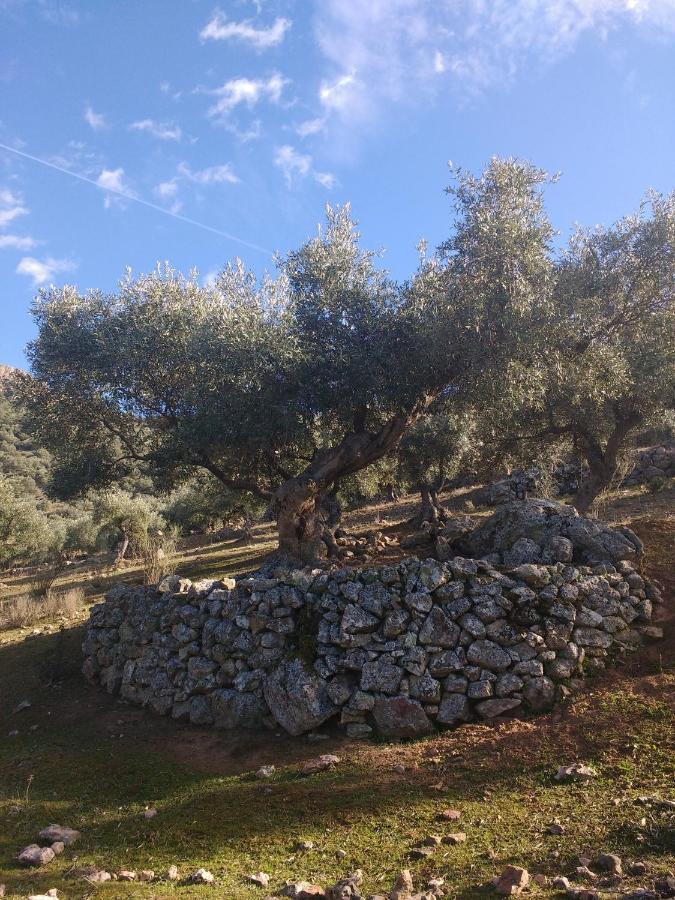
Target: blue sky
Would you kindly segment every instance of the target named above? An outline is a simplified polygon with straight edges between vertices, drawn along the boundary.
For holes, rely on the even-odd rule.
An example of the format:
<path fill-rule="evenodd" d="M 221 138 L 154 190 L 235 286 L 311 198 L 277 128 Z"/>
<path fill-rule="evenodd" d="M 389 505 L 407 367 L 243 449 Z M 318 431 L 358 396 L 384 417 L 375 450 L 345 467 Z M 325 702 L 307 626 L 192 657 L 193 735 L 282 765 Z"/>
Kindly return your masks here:
<path fill-rule="evenodd" d="M 146 0 L 130 3 L 95 0 L 0 0 L 0 362 L 23 365 L 23 348 L 33 332 L 28 307 L 38 287 L 52 283 L 113 289 L 126 270 L 147 271 L 165 259 L 184 272 L 196 267 L 204 279 L 237 255 L 256 271 L 273 270 L 272 251 L 288 251 L 313 233 L 327 203 L 350 201 L 367 245 L 386 248 L 385 265 L 400 280 L 414 269 L 421 237 L 433 247 L 448 235 L 451 209 L 443 190 L 450 180 L 448 162 L 479 171 L 493 155 L 519 155 L 563 177 L 547 190 L 550 215 L 564 243 L 574 224 L 608 223 L 635 209 L 646 189 L 673 190 L 675 154 L 675 0 L 228 0 Z"/>

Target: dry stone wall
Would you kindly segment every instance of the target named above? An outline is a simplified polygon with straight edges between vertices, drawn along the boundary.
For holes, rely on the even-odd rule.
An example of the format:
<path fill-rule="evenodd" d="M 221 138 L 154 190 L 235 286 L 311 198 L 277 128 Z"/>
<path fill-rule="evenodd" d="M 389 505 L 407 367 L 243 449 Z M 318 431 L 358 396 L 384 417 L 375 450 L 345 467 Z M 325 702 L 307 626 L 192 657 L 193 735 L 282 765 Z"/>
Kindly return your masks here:
<path fill-rule="evenodd" d="M 331 718 L 338 720 L 353 737 L 377 732 L 387 738 L 411 737 L 469 721 L 546 708 L 580 686 L 585 675 L 603 668 L 614 655 L 633 649 L 658 630 L 651 628 L 652 604 L 660 595 L 625 560 L 593 566 L 555 562 L 547 565 L 527 563 L 501 571 L 485 560 L 456 557 L 447 561 L 410 559 L 381 568 L 325 570 L 269 570 L 236 580 L 190 582 L 172 575 L 153 588 L 117 584 L 108 593 L 105 602 L 93 608 L 84 646 L 84 675 L 112 692 L 174 718 L 222 728 L 274 727 L 276 722 L 294 736 L 316 728 Z"/>

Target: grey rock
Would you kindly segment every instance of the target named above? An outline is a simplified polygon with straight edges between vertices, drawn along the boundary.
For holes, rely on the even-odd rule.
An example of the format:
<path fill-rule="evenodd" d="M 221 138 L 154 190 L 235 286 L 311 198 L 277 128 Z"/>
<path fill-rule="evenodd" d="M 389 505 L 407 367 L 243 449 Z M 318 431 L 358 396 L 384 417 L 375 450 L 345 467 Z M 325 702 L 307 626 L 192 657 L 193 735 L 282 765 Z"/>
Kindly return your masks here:
<path fill-rule="evenodd" d="M 507 652 L 497 644 L 488 640 L 477 640 L 468 647 L 467 654 L 468 661 L 475 664 L 492 671 L 499 672 L 506 670 L 511 665 L 511 658 Z"/>
<path fill-rule="evenodd" d="M 446 615 L 440 607 L 434 606 L 431 610 L 420 630 L 419 635 L 419 641 L 423 644 L 433 645 L 437 647 L 451 648 L 455 646 L 459 637 L 460 631 L 459 627 L 449 618 Z"/>
<path fill-rule="evenodd" d="M 386 657 L 381 657 L 377 660 L 365 663 L 362 668 L 360 686 L 363 691 L 374 691 L 392 695 L 397 693 L 403 674 L 401 669 Z"/>
<path fill-rule="evenodd" d="M 265 700 L 275 720 L 292 735 L 298 735 L 315 728 L 335 714 L 338 710 L 328 694 L 326 682 L 308 669 L 301 660 L 296 659 L 282 663 L 265 678 L 263 688 Z"/>
<path fill-rule="evenodd" d="M 375 701 L 372 714 L 378 733 L 384 738 L 411 738 L 433 733 L 433 724 L 419 702 L 403 696 L 379 698 Z"/>
<path fill-rule="evenodd" d="M 242 693 L 236 690 L 224 688 L 214 691 L 211 696 L 211 710 L 215 727 L 225 729 L 255 729 L 260 728 L 267 724 L 270 715 L 269 710 L 262 697 L 254 693 Z"/>
<path fill-rule="evenodd" d="M 486 700 L 477 704 L 476 709 L 479 714 L 485 718 L 493 718 L 499 716 L 516 708 L 521 705 L 521 700 L 517 698 L 508 698 L 503 698 Z"/>
<path fill-rule="evenodd" d="M 341 627 L 342 631 L 348 634 L 369 634 L 376 630 L 379 626 L 380 622 L 377 617 L 355 605 L 351 604 L 345 608 L 341 623 Z"/>
<path fill-rule="evenodd" d="M 447 693 L 442 698 L 436 720 L 440 723 L 448 725 L 455 725 L 470 719 L 470 711 L 469 702 L 466 696 L 462 694 Z"/>

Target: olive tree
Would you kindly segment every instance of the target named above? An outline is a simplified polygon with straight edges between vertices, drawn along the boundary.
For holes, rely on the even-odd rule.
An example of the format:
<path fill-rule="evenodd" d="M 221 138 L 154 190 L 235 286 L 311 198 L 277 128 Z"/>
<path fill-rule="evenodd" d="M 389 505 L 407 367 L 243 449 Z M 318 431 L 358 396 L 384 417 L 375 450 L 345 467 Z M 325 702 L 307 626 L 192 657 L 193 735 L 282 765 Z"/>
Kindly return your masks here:
<path fill-rule="evenodd" d="M 415 487 L 420 492 L 421 498 L 420 506 L 414 518 L 419 523 L 426 521 L 435 523 L 447 515 L 438 497 L 451 476 L 456 475 L 469 450 L 472 423 L 469 414 L 460 412 L 452 413 L 437 411 L 415 423 L 407 432 L 400 443 L 398 453 L 400 474 L 407 484 Z"/>
<path fill-rule="evenodd" d="M 494 159 L 479 178 L 460 171 L 451 190 L 456 215 L 454 233 L 433 258 L 423 260 L 409 282 L 398 286 L 377 265 L 377 255 L 363 249 L 348 207 L 327 210 L 326 224 L 317 235 L 279 261 L 279 277 L 258 280 L 238 262 L 226 268 L 211 287 L 167 269 L 122 282 L 117 293 L 90 292 L 83 295 L 71 287 L 41 292 L 33 307 L 39 334 L 28 350 L 33 376 L 23 381 L 34 429 L 57 460 L 52 488 L 62 496 L 112 484 L 140 464 L 164 487 L 175 486 L 203 468 L 228 488 L 270 502 L 277 515 L 280 551 L 297 560 L 313 560 L 325 539 L 325 504 L 341 480 L 390 455 L 406 431 L 440 401 L 451 403 L 470 393 L 474 384 L 502 374 L 522 340 L 520 328 L 536 304 L 545 302 L 551 228 L 544 215 L 541 190 L 546 175 L 525 162 Z"/>
<path fill-rule="evenodd" d="M 554 302 L 548 317 L 534 324 L 530 338 L 538 347 L 538 362 L 531 370 L 537 374 L 526 402 L 515 408 L 502 404 L 502 449 L 520 444 L 528 454 L 545 444 L 564 442 L 586 461 L 588 472 L 574 501 L 580 512 L 587 512 L 598 495 L 621 476 L 622 457 L 628 452 L 633 435 L 648 425 L 657 423 L 675 403 L 675 310 L 673 289 L 675 282 L 675 193 L 664 197 L 651 193 L 636 215 L 627 217 L 610 227 L 577 231 L 557 264 Z"/>

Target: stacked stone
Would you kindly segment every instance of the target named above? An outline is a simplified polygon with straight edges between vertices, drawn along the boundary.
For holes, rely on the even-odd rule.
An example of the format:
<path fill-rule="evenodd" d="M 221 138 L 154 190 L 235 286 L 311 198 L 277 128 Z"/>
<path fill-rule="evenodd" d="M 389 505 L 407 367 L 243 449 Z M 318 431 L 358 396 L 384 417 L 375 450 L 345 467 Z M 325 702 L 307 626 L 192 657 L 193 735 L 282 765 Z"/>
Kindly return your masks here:
<path fill-rule="evenodd" d="M 653 447 L 640 452 L 634 468 L 625 479 L 624 484 L 631 485 L 647 482 L 666 480 L 675 476 L 675 444 L 667 444 Z"/>
<path fill-rule="evenodd" d="M 92 612 L 84 646 L 84 673 L 90 680 L 158 712 L 198 724 L 229 728 L 279 724 L 292 734 L 301 734 L 336 716 L 351 736 L 368 735 L 374 728 L 384 737 L 410 737 L 475 719 L 489 719 L 526 708 L 540 711 L 582 684 L 583 674 L 603 668 L 609 656 L 635 647 L 655 630 L 649 627 L 656 591 L 626 561 L 590 566 L 524 564 L 501 572 L 485 561 L 457 557 L 447 562 L 412 559 L 381 568 L 324 570 L 276 570 L 241 579 L 192 583 L 172 576 L 155 588 L 116 585 Z"/>

